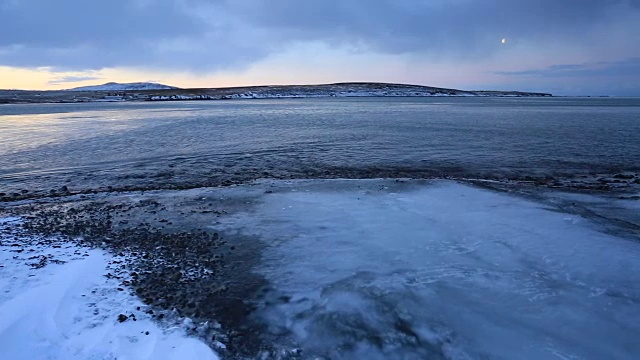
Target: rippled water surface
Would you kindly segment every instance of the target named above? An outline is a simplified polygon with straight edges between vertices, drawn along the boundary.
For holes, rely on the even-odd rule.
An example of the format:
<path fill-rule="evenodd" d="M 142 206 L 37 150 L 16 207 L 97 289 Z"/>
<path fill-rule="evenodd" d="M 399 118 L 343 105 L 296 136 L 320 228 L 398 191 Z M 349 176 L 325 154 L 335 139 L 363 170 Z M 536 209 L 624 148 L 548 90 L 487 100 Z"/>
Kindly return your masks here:
<path fill-rule="evenodd" d="M 0 106 L 0 181 L 42 187 L 61 183 L 123 186 L 141 184 L 215 183 L 222 177 L 315 177 L 321 174 L 349 177 L 393 175 L 395 170 L 442 175 L 562 174 L 637 170 L 640 166 L 640 99 L 502 98 L 367 98 L 363 99 L 314 99 L 144 103 L 112 103 L 13 105 Z"/>

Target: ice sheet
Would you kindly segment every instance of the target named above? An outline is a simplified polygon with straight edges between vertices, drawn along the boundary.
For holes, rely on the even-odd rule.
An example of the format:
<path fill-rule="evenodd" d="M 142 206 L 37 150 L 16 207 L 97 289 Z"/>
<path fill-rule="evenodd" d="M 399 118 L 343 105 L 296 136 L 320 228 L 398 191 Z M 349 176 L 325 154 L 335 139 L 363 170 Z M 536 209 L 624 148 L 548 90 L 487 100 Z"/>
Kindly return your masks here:
<path fill-rule="evenodd" d="M 640 356 L 640 306 L 640 244 L 636 241 L 614 237 L 601 232 L 598 226 L 579 216 L 560 212 L 548 206 L 503 194 L 445 181 L 405 191 L 386 190 L 384 182 L 367 181 L 353 182 L 327 181 L 323 191 L 302 181 L 266 195 L 261 204 L 250 213 L 235 217 L 235 226 L 262 237 L 268 244 L 260 270 L 273 284 L 273 289 L 262 303 L 256 318 L 268 325 L 273 341 L 302 349 L 304 354 L 344 358 L 388 359 L 451 358 L 606 358 L 631 359 Z"/>

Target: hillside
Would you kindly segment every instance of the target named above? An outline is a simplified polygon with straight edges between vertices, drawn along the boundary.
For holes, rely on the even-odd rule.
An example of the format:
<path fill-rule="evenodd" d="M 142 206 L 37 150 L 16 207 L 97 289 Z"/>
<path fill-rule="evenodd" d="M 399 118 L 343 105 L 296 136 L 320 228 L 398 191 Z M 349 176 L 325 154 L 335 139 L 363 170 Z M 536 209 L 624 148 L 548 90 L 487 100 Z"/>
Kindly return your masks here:
<path fill-rule="evenodd" d="M 147 82 L 121 83 L 110 82 L 100 85 L 79 87 L 68 90 L 71 91 L 130 91 L 153 90 L 173 90 L 180 88 L 156 83 Z"/>
<path fill-rule="evenodd" d="M 312 85 L 286 85 L 183 89 L 155 83 L 131 83 L 127 84 L 111 83 L 95 86 L 81 87 L 70 90 L 54 91 L 38 91 L 0 90 L 0 103 L 59 103 L 119 101 L 165 101 L 188 100 L 262 99 L 295 98 L 350 97 L 548 97 L 552 94 L 511 91 L 470 91 L 417 85 L 359 82 L 361 83 L 343 83 Z"/>

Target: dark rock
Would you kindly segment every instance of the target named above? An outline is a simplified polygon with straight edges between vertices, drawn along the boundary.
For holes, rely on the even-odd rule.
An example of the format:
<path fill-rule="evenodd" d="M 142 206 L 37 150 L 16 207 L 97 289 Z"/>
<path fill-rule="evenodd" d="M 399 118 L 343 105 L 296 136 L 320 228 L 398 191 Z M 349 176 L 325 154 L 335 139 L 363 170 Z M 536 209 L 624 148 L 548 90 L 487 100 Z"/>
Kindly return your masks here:
<path fill-rule="evenodd" d="M 119 314 L 117 318 L 118 322 L 122 323 L 123 322 L 128 320 L 129 318 L 128 316 L 123 314 Z"/>
<path fill-rule="evenodd" d="M 61 192 L 65 193 L 69 192 L 68 188 L 65 184 L 65 186 L 63 186 L 58 190 Z"/>
<path fill-rule="evenodd" d="M 37 257 L 33 257 L 38 259 L 38 261 L 33 263 L 29 264 L 33 269 L 39 269 L 46 266 L 48 261 L 48 259 L 46 256 L 42 255 L 41 255 Z"/>
<path fill-rule="evenodd" d="M 629 180 L 634 178 L 634 176 L 632 175 L 619 174 L 615 174 L 613 177 L 616 179 L 624 179 Z"/>
<path fill-rule="evenodd" d="M 179 282 L 182 277 L 182 273 L 179 271 L 178 271 L 170 277 L 170 281 L 171 280 L 175 282 Z"/>

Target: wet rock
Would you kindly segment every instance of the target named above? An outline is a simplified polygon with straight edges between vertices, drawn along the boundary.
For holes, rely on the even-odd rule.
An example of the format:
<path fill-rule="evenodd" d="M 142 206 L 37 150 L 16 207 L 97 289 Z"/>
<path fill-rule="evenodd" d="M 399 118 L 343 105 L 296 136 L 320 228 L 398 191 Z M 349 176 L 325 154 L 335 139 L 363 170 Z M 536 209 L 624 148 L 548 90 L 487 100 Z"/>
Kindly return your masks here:
<path fill-rule="evenodd" d="M 46 256 L 42 255 L 39 256 L 31 258 L 32 259 L 37 259 L 37 261 L 32 263 L 28 264 L 30 266 L 34 269 L 38 269 L 42 268 L 46 266 L 48 262 L 48 258 Z"/>
<path fill-rule="evenodd" d="M 106 277 L 120 280 L 119 292 L 128 287 L 148 305 L 141 309 L 156 319 L 165 319 L 171 322 L 182 316 L 190 316 L 198 326 L 209 321 L 221 321 L 222 329 L 209 329 L 198 335 L 204 339 L 211 338 L 212 333 L 219 333 L 224 339 L 227 332 L 240 326 L 249 312 L 249 306 L 233 299 L 251 297 L 253 286 L 261 286 L 259 280 L 246 283 L 252 287 L 225 285 L 229 278 L 249 273 L 247 260 L 234 262 L 234 258 L 246 252 L 246 248 L 234 243 L 236 251 L 230 252 L 220 234 L 204 229 L 202 225 L 190 227 L 181 223 L 182 216 L 173 217 L 182 209 L 167 208 L 154 201 L 143 201 L 132 203 L 118 203 L 110 199 L 98 201 L 94 200 L 61 202 L 25 206 L 25 230 L 41 235 L 53 235 L 66 238 L 66 241 L 84 246 L 104 248 L 116 256 L 111 262 L 109 272 Z M 176 222 L 173 230 L 164 230 L 152 218 L 148 211 L 167 211 L 167 216 L 158 217 L 167 223 Z M 119 314 L 118 322 L 135 321 L 133 314 Z M 233 341 L 239 344 L 244 343 L 246 339 L 244 335 L 235 337 Z M 208 208 L 216 207 L 216 203 L 207 203 Z M 53 196 L 62 195 L 60 191 L 54 190 Z M 216 214 L 224 211 L 215 209 Z M 129 222 L 119 223 L 123 219 Z"/>
<path fill-rule="evenodd" d="M 171 281 L 176 282 L 180 281 L 180 280 L 182 277 L 182 272 L 178 271 L 177 272 L 173 274 L 170 278 Z"/>

